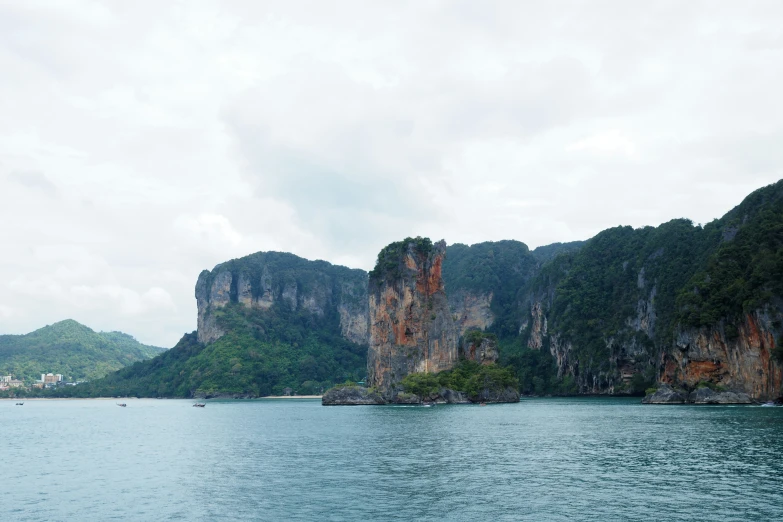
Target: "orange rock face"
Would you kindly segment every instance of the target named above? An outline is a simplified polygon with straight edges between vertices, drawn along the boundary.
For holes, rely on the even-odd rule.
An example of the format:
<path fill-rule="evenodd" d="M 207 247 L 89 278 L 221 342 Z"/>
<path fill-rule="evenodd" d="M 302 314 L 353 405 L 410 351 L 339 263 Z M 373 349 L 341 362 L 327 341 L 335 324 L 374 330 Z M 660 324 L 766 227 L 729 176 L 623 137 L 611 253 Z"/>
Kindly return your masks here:
<path fill-rule="evenodd" d="M 498 358 L 497 342 L 489 338 L 485 338 L 478 342 L 472 342 L 468 340 L 463 341 L 461 357 L 484 365 L 488 365 L 496 363 Z"/>
<path fill-rule="evenodd" d="M 396 273 L 371 276 L 369 298 L 370 320 L 370 339 L 368 355 L 368 378 L 370 385 L 378 387 L 383 393 L 388 393 L 396 383 L 410 373 L 424 372 L 433 373 L 451 369 L 458 360 L 458 333 L 449 309 L 442 277 L 442 265 L 445 254 L 445 241 L 434 244 L 430 252 L 417 252 L 414 242 L 409 243 L 398 261 Z"/>
<path fill-rule="evenodd" d="M 739 334 L 735 339 L 727 339 L 721 328 L 717 327 L 684 332 L 679 333 L 675 347 L 664 358 L 662 367 L 661 382 L 673 385 L 695 386 L 700 382 L 709 382 L 728 388 L 746 392 L 755 399 L 767 399 L 776 397 L 780 389 L 783 378 L 780 367 L 770 358 L 775 345 L 775 339 L 769 324 L 769 319 L 759 312 L 747 315 L 737 327 Z"/>

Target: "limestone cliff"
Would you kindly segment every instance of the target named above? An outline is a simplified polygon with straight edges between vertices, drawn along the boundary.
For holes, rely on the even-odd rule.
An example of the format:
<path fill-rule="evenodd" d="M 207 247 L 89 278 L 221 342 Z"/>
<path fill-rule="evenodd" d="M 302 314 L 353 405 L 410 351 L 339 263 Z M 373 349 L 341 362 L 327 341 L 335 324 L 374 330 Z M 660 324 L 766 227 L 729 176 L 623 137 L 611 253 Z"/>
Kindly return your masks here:
<path fill-rule="evenodd" d="M 539 350 L 543 347 L 544 338 L 548 335 L 548 326 L 547 319 L 544 313 L 541 301 L 535 301 L 531 306 L 530 321 L 525 323 L 525 326 L 530 325 L 530 335 L 527 344 L 528 348 Z"/>
<path fill-rule="evenodd" d="M 654 344 L 656 320 L 656 284 L 646 281 L 644 265 L 638 272 L 628 273 L 626 279 L 633 279 L 632 289 L 627 299 L 635 301 L 634 308 L 623 308 L 632 314 L 625 317 L 620 326 L 610 335 L 595 336 L 595 331 L 581 330 L 582 335 L 573 335 L 562 327 L 564 315 L 572 311 L 569 303 L 559 306 L 558 285 L 570 272 L 570 261 L 566 258 L 556 260 L 561 266 L 547 266 L 544 273 L 529 289 L 523 300 L 526 304 L 526 311 L 520 330 L 527 347 L 534 350 L 545 350 L 551 353 L 557 365 L 557 374 L 560 379 L 567 377 L 573 380 L 576 392 L 593 394 L 638 393 L 655 380 L 658 352 Z M 592 353 L 585 357 L 582 348 L 588 337 L 584 333 L 591 333 Z M 631 272 L 630 266 L 626 263 L 620 266 L 627 272 Z"/>
<path fill-rule="evenodd" d="M 547 331 L 547 313 L 554 314 L 545 302 L 537 301 L 532 304 L 526 326 L 530 328 L 527 346 L 532 349 L 540 349 L 547 345 L 557 365 L 559 377 L 572 376 L 581 393 L 600 394 L 626 393 L 639 390 L 631 390 L 631 382 L 637 375 L 643 377 L 645 386 L 656 382 L 691 390 L 704 383 L 747 394 L 755 400 L 767 400 L 779 397 L 783 382 L 783 371 L 772 355 L 776 345 L 776 324 L 783 322 L 783 313 L 758 310 L 745 316 L 741 322 L 735 324 L 724 320 L 710 327 L 678 329 L 672 342 L 654 343 L 653 339 L 667 339 L 656 331 L 655 287 L 653 286 L 647 299 L 639 299 L 634 315 L 626 317 L 626 329 L 615 336 L 603 338 L 607 357 L 602 371 L 596 371 L 592 368 L 581 368 L 576 348 L 581 340 Z M 727 331 L 739 332 L 729 339 Z"/>
<path fill-rule="evenodd" d="M 498 342 L 496 337 L 491 334 L 486 334 L 477 330 L 473 330 L 463 337 L 460 348 L 460 358 L 473 361 L 485 365 L 497 363 L 498 357 Z"/>
<path fill-rule="evenodd" d="M 433 245 L 428 239 L 416 238 L 388 245 L 378 256 L 378 263 L 369 278 L 369 301 L 370 329 L 368 359 L 368 380 L 370 385 L 377 387 L 386 395 L 390 393 L 394 385 L 410 373 L 435 373 L 452 368 L 458 360 L 458 332 L 449 308 L 442 276 L 442 270 L 446 249 L 445 241 L 441 241 Z"/>
<path fill-rule="evenodd" d="M 575 256 L 552 259 L 522 298 L 526 308 L 520 332 L 528 349 L 548 350 L 556 361 L 558 377 L 572 380 L 575 393 L 639 393 L 659 382 L 683 390 L 687 393 L 707 385 L 747 395 L 756 400 L 776 398 L 781 392 L 780 342 L 783 320 L 782 290 L 774 272 L 780 256 L 771 224 L 781 220 L 769 210 L 752 219 L 754 208 L 740 208 L 702 229 L 682 220 L 640 230 L 621 228 L 603 232 L 591 240 Z"/>
<path fill-rule="evenodd" d="M 756 399 L 771 399 L 779 396 L 783 377 L 780 366 L 773 361 L 772 354 L 776 344 L 773 322 L 782 320 L 783 316 L 760 310 L 746 315 L 742 322 L 736 325 L 737 335 L 731 339 L 727 337 L 726 326 L 722 323 L 709 328 L 680 330 L 677 334 L 673 348 L 662 355 L 660 382 L 674 386 L 692 388 L 703 382 L 709 382 L 725 388 L 744 392 Z"/>
<path fill-rule="evenodd" d="M 339 320 L 340 331 L 343 337 L 353 342 L 366 345 L 369 339 L 367 280 L 366 272 L 337 266 L 321 261 L 309 261 L 290 254 L 273 252 L 259 253 L 218 265 L 211 271 L 204 270 L 200 275 L 195 290 L 198 312 L 198 340 L 202 343 L 212 343 L 226 333 L 218 324 L 216 312 L 231 303 L 266 311 L 276 304 L 292 311 L 299 311 L 321 317 L 334 314 Z"/>
<path fill-rule="evenodd" d="M 494 242 L 485 242 L 472 245 L 457 244 L 449 245 L 443 267 L 443 276 L 448 292 L 448 301 L 460 335 L 474 329 L 491 330 L 501 337 L 518 335 L 521 305 L 518 294 L 537 273 L 542 262 L 523 242 L 506 240 Z"/>
<path fill-rule="evenodd" d="M 492 292 L 484 293 L 476 293 L 465 291 L 458 291 L 456 292 L 449 292 L 448 300 L 451 312 L 457 326 L 460 335 L 464 335 L 468 330 L 473 329 L 485 330 L 492 326 L 495 320 L 495 316 L 491 309 L 493 294 Z"/>

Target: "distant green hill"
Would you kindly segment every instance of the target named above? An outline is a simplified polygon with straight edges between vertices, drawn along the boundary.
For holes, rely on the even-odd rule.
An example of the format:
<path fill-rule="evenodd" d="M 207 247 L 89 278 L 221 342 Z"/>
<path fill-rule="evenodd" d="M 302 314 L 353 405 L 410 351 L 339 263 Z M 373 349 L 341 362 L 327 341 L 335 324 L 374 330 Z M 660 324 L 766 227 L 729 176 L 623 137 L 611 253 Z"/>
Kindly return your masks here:
<path fill-rule="evenodd" d="M 39 379 L 42 373 L 63 374 L 66 378 L 76 380 L 90 380 L 99 378 L 135 362 L 151 358 L 165 351 L 166 349 L 142 344 L 129 335 L 119 332 L 97 332 L 73 320 L 69 319 L 47 326 L 25 335 L 0 335 L 0 374 L 5 375 L 10 374 L 19 379 L 28 381 Z"/>

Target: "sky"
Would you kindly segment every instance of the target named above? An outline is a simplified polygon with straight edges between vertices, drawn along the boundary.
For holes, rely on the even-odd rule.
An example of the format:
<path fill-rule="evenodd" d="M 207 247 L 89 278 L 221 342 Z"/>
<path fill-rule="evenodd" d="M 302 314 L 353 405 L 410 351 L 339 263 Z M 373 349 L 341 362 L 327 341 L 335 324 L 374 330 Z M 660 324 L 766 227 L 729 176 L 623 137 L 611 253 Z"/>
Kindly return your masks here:
<path fill-rule="evenodd" d="M 258 251 L 275 250 L 370 270 L 378 251 L 389 242 L 418 235 L 464 244 L 514 238 L 531 246 L 586 239 L 608 227 L 656 225 L 681 216 L 703 224 L 723 215 L 753 190 L 783 178 L 783 43 L 781 2 L 475 1 L 176 1 L 0 0 L 0 307 L 0 333 L 21 334 L 70 317 L 97 330 L 122 330 L 149 344 L 169 347 L 196 326 L 195 282 L 201 270 Z"/>

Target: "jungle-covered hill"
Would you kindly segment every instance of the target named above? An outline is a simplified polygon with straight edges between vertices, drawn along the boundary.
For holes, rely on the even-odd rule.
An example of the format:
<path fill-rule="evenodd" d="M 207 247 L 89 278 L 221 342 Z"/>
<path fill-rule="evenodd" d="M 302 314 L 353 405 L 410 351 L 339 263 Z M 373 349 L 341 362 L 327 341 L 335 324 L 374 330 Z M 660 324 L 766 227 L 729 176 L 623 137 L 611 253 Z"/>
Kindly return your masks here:
<path fill-rule="evenodd" d="M 0 335 L 0 374 L 5 375 L 11 374 L 18 379 L 28 381 L 40 379 L 42 373 L 63 374 L 68 380 L 95 380 L 135 362 L 151 358 L 165 351 L 165 349 L 140 343 L 131 336 L 120 332 L 97 332 L 73 320 L 68 319 L 44 327 L 25 335 Z"/>

